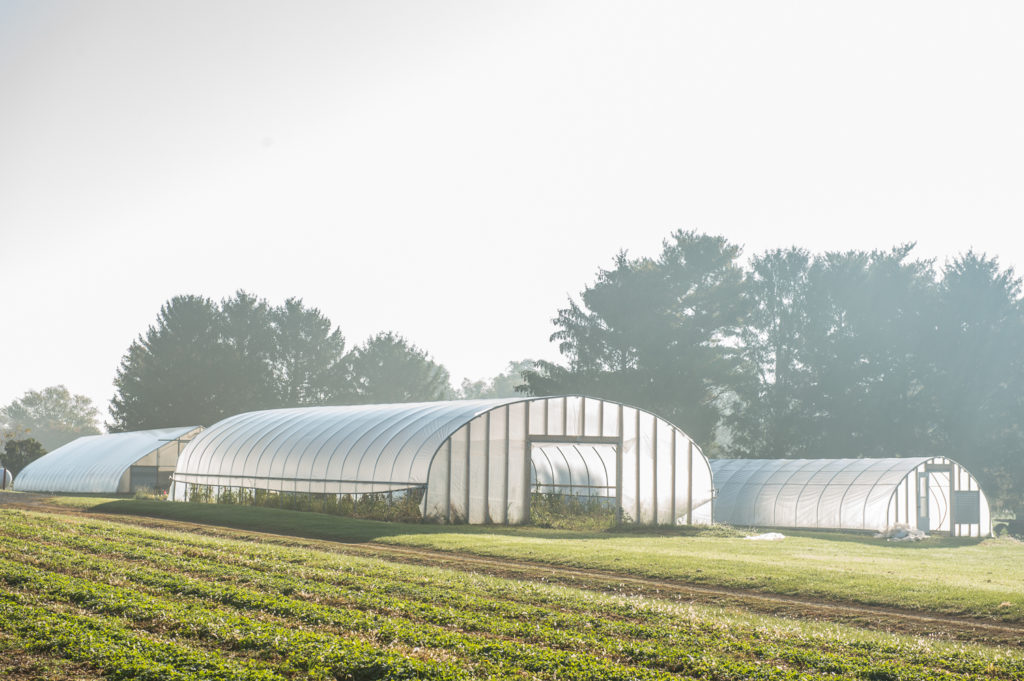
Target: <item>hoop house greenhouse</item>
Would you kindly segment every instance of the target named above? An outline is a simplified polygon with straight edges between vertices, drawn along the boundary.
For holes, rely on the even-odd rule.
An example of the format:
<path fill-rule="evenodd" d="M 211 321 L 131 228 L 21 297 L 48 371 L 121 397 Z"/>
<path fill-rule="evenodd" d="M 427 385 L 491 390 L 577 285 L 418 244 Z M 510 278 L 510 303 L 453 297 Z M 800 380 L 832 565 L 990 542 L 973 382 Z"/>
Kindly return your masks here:
<path fill-rule="evenodd" d="M 133 493 L 140 489 L 167 489 L 173 471 L 186 442 L 202 429 L 193 427 L 170 428 L 81 437 L 54 450 L 31 463 L 17 476 L 15 487 L 18 491 L 89 493 Z"/>
<path fill-rule="evenodd" d="M 213 425 L 191 442 L 179 459 L 170 496 L 182 502 L 197 494 L 296 494 L 325 497 L 422 494 L 421 517 L 444 522 L 521 523 L 528 520 L 532 492 L 607 497 L 630 518 L 642 524 L 709 523 L 711 519 L 711 474 L 709 464 L 692 440 L 677 427 L 643 410 L 609 401 L 579 396 L 551 397 L 283 409 L 240 414 Z"/>
<path fill-rule="evenodd" d="M 844 459 L 720 459 L 711 461 L 716 489 L 715 521 L 737 525 L 762 527 L 819 528 L 882 531 L 899 523 L 928 532 L 943 532 L 958 536 L 983 537 L 991 534 L 991 518 L 988 502 L 977 481 L 963 466 L 947 458 L 918 458 Z"/>

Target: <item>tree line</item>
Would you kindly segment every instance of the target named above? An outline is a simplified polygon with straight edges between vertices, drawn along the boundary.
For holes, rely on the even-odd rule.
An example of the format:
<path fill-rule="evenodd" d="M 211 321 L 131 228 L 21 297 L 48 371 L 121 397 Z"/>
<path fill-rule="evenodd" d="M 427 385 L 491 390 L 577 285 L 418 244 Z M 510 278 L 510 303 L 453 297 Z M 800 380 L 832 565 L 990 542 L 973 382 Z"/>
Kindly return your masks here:
<path fill-rule="evenodd" d="M 683 428 L 713 457 L 808 458 L 947 456 L 975 471 L 998 505 L 1024 512 L 1024 312 L 1020 277 L 993 258 L 969 251 L 938 267 L 935 261 L 915 258 L 910 243 L 887 250 L 812 253 L 796 247 L 757 254 L 744 264 L 739 247 L 720 237 L 678 230 L 665 241 L 658 257 L 631 258 L 624 252 L 552 320 L 563 362 L 542 362 L 525 376 L 531 394 L 583 393 L 627 402 L 653 410 Z"/>
<path fill-rule="evenodd" d="M 452 388 L 448 371 L 425 352 L 393 332 L 381 332 L 349 350 L 341 330 L 317 310 L 294 298 L 277 307 L 243 290 L 218 303 L 202 296 L 177 296 L 163 305 L 154 324 L 130 345 L 117 372 L 108 428 L 114 431 L 209 423 L 248 410 L 314 405 L 399 402 L 514 395 L 588 394 L 644 407 L 681 426 L 713 457 L 868 457 L 949 456 L 976 472 L 999 506 L 1024 511 L 1024 352 L 1020 351 L 1024 320 L 1021 279 L 995 259 L 970 251 L 942 264 L 915 257 L 910 243 L 886 250 L 813 253 L 797 247 L 767 251 L 744 260 L 739 246 L 722 237 L 677 230 L 654 257 L 632 257 L 624 251 L 552 319 L 562 361 L 513 362 L 497 377 Z"/>
<path fill-rule="evenodd" d="M 454 396 L 448 371 L 425 352 L 394 332 L 383 332 L 348 350 L 342 331 L 319 311 L 292 297 L 277 307 L 243 290 L 219 303 L 193 294 L 174 297 L 162 306 L 155 324 L 130 345 L 116 374 L 108 427 L 113 432 L 179 425 L 207 425 L 229 416 L 251 410 L 323 405 L 444 400 Z"/>

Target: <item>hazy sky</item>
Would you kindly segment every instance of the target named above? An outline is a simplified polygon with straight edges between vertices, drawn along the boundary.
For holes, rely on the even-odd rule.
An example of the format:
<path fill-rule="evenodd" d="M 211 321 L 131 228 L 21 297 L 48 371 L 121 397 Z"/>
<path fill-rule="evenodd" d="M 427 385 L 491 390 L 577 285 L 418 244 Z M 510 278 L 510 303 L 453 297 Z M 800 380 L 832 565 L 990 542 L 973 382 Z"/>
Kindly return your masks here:
<path fill-rule="evenodd" d="M 919 255 L 944 259 L 973 246 L 1024 270 L 1024 2 L 537 2 L 431 1 L 229 2 L 60 2 L 0 0 L 0 403 L 59 382 L 107 407 L 119 358 L 171 295 L 194 292 L 219 299 L 242 287 L 276 303 L 297 295 L 329 316 L 353 344 L 384 328 L 401 332 L 448 367 L 456 380 L 494 375 L 511 359 L 558 356 L 548 340 L 554 313 L 621 249 L 653 254 L 671 229 L 692 228 L 725 235 L 751 252 L 796 244 L 813 250 L 885 247 L 917 240 Z"/>

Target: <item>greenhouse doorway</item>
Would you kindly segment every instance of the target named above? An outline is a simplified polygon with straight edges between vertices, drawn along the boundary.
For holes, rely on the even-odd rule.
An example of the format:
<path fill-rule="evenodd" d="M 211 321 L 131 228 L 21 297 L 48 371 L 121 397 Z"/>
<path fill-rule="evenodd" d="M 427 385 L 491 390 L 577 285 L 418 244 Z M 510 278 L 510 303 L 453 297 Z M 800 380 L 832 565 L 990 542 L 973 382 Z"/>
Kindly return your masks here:
<path fill-rule="evenodd" d="M 918 472 L 918 529 L 927 532 L 949 532 L 951 527 L 951 518 L 953 491 L 953 470 L 951 465 L 937 464 L 926 464 L 924 471 Z"/>
<path fill-rule="evenodd" d="M 538 526 L 571 529 L 603 529 L 621 523 L 621 488 L 619 471 L 621 467 L 620 445 L 618 441 L 608 441 L 602 438 L 595 441 L 581 440 L 548 442 L 538 441 L 530 442 L 530 521 Z"/>

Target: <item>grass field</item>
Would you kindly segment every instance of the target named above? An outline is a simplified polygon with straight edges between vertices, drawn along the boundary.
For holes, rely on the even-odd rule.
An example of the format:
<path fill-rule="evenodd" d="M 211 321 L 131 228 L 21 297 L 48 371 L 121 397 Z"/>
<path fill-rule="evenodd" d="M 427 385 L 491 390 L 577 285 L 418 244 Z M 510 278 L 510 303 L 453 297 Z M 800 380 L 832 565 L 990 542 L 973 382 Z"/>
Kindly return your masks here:
<path fill-rule="evenodd" d="M 777 543 L 744 541 L 742 533 L 691 529 L 586 533 L 530 528 L 502 528 L 471 526 L 404 525 L 262 508 L 126 500 L 99 505 L 96 510 L 223 525 L 229 527 L 337 541 L 369 541 L 613 571 L 652 577 L 679 579 L 691 583 L 806 596 L 909 609 L 1024 622 L 1024 544 L 1011 539 L 968 540 L 935 538 L 917 543 L 890 543 L 864 535 L 798 532 Z"/>
<path fill-rule="evenodd" d="M 623 596 L 429 566 L 411 565 L 334 550 L 276 544 L 259 538 L 226 538 L 109 521 L 71 513 L 0 510 L 0 648 L 0 678 L 214 679 L 673 679 L 1014 679 L 1024 678 L 1022 651 L 891 635 L 854 627 L 760 616 L 737 608 L 703 607 L 666 599 Z M 430 537 L 493 541 L 501 551 L 517 545 L 500 542 L 517 538 L 553 542 L 599 540 L 551 535 L 435 532 L 386 535 L 378 530 L 377 539 L 417 541 Z M 612 537 L 611 542 L 732 542 L 728 537 Z"/>

